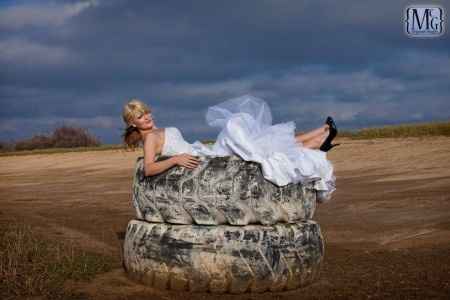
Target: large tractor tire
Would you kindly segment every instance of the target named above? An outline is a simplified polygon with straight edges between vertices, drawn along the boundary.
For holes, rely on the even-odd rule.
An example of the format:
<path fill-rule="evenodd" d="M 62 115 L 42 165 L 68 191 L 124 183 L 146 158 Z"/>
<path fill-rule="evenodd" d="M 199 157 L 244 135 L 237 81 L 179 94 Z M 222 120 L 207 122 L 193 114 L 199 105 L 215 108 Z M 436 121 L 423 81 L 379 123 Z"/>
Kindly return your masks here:
<path fill-rule="evenodd" d="M 259 163 L 244 161 L 239 156 L 211 157 L 200 157 L 201 163 L 193 170 L 177 166 L 154 176 L 144 176 L 143 158 L 138 158 L 136 166 L 133 184 L 133 202 L 136 209 L 138 219 L 160 223 L 183 224 L 214 225 L 226 224 L 242 226 L 252 224 L 272 225 L 280 222 L 287 223 L 294 223 L 312 218 L 316 208 L 317 192 L 314 188 L 314 183 L 300 184 L 290 184 L 280 187 L 265 179 Z"/>
<path fill-rule="evenodd" d="M 160 289 L 221 293 L 233 293 L 237 294 L 249 292 L 279 291 L 295 289 L 309 284 L 317 277 L 324 252 L 324 245 L 319 225 L 312 220 L 291 224 L 278 224 L 271 226 L 254 225 L 240 226 L 219 225 L 215 226 L 181 225 L 150 223 L 138 220 L 131 220 L 128 225 L 124 245 L 124 264 L 127 271 L 131 276 L 147 285 Z"/>

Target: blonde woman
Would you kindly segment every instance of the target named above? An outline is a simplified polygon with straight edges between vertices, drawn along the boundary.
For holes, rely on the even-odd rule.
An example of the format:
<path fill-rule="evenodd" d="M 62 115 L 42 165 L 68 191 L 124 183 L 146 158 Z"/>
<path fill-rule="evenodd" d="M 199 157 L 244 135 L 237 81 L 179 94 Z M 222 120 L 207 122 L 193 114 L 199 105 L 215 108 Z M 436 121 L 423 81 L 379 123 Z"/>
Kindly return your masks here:
<path fill-rule="evenodd" d="M 127 127 L 123 135 L 124 143 L 130 147 L 135 147 L 142 143 L 144 151 L 144 167 L 146 177 L 158 174 L 176 165 L 193 169 L 200 163 L 199 157 L 207 155 L 212 156 L 218 156 L 239 155 L 243 160 L 258 162 L 262 165 L 263 174 L 265 178 L 280 186 L 292 183 L 314 181 L 316 189 L 331 194 L 335 189 L 335 178 L 333 174 L 333 167 L 326 157 L 326 152 L 338 144 L 330 143 L 337 134 L 337 128 L 332 118 L 328 117 L 324 125 L 301 135 L 295 133 L 295 125 L 294 121 L 272 125 L 272 117 L 269 106 L 264 100 L 250 95 L 246 95 L 230 99 L 208 108 L 206 116 L 207 123 L 211 126 L 222 128 L 214 145 L 210 146 L 197 141 L 192 144 L 186 142 L 177 127 L 157 128 L 151 109 L 139 99 L 132 99 L 125 104 L 123 110 L 123 119 Z M 169 157 L 157 162 L 155 161 L 157 155 Z"/>

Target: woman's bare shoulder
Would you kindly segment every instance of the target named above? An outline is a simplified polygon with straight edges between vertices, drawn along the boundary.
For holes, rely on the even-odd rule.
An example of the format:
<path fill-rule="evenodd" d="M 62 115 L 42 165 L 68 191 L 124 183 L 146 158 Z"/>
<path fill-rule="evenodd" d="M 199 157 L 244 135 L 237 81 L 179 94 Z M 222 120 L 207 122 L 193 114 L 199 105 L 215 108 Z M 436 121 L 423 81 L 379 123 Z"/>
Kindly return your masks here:
<path fill-rule="evenodd" d="M 164 128 L 159 128 L 147 133 L 147 134 L 144 139 L 145 140 L 147 140 L 149 138 L 154 140 L 155 139 L 160 139 L 164 134 Z"/>
<path fill-rule="evenodd" d="M 153 150 L 157 153 L 161 152 L 162 144 L 163 141 L 165 137 L 164 136 L 164 128 L 158 128 L 148 133 L 145 137 L 143 142 L 145 146 L 146 145 L 152 144 L 153 146 Z"/>

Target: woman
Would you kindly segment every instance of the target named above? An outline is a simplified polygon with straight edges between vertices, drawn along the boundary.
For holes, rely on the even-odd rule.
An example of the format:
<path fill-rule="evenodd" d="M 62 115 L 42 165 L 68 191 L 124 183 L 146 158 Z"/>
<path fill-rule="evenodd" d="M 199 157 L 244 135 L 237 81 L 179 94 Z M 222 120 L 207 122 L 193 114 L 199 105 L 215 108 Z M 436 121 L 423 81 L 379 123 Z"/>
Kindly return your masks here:
<path fill-rule="evenodd" d="M 303 134 L 295 134 L 295 125 L 294 121 L 272 125 L 272 115 L 266 102 L 261 99 L 248 95 L 244 95 L 209 107 L 206 116 L 207 123 L 211 126 L 218 127 L 222 129 L 212 147 L 197 141 L 191 145 L 185 141 L 181 133 L 176 127 L 158 128 L 154 122 L 150 108 L 138 99 L 133 99 L 126 104 L 123 109 L 123 119 L 127 126 L 126 130 L 123 136 L 125 144 L 132 147 L 142 142 L 144 150 L 144 161 L 145 175 L 149 176 L 161 173 L 175 165 L 193 169 L 199 164 L 200 160 L 195 157 L 204 155 L 217 156 L 239 155 L 243 160 L 259 162 L 262 166 L 263 175 L 267 179 L 280 186 L 292 183 L 314 181 L 316 190 L 326 192 L 328 196 L 335 190 L 335 179 L 332 165 L 326 158 L 326 152 L 338 144 L 331 144 L 332 139 L 337 135 L 337 128 L 332 118 L 328 117 L 324 125 L 318 128 Z M 156 155 L 169 156 L 169 158 L 161 161 L 155 162 Z"/>

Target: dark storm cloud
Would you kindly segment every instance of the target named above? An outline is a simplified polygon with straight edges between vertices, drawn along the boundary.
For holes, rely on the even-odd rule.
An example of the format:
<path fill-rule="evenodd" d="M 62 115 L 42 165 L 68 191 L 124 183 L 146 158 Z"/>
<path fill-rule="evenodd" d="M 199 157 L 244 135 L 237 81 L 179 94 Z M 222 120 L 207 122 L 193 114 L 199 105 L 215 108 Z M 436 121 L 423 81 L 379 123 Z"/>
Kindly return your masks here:
<path fill-rule="evenodd" d="M 352 128 L 373 125 L 449 118 L 450 111 L 448 83 L 450 79 L 449 35 L 433 39 L 410 39 L 403 32 L 403 9 L 411 1 L 381 1 L 364 3 L 360 1 L 201 1 L 116 1 L 21 2 L 0 7 L 0 104 L 2 108 L 0 115 L 0 138 L 29 136 L 37 130 L 46 130 L 64 121 L 90 128 L 108 142 L 117 142 L 121 126 L 120 109 L 126 98 L 139 97 L 147 101 L 154 109 L 159 126 L 178 126 L 189 140 L 214 136 L 214 130 L 206 127 L 204 116 L 207 106 L 244 93 L 250 93 L 263 98 L 271 105 L 276 123 L 295 119 L 298 130 L 319 125 L 328 114 L 334 115 L 343 127 Z"/>

